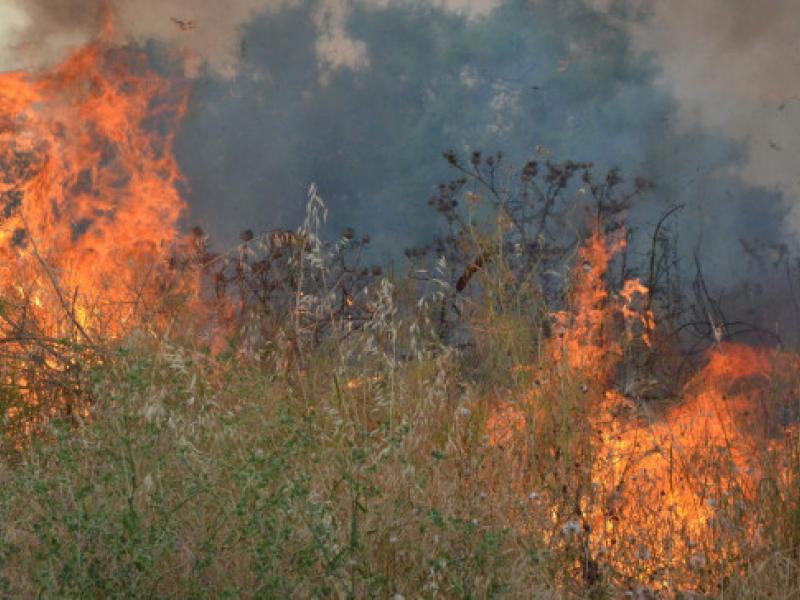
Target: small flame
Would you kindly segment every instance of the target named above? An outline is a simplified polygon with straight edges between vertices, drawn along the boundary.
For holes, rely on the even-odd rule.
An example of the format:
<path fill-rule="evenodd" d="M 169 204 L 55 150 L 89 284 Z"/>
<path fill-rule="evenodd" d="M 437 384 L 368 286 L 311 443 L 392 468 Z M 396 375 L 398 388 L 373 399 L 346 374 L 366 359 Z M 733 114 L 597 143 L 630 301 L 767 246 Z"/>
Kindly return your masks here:
<path fill-rule="evenodd" d="M 366 385 L 371 384 L 376 384 L 382 382 L 382 377 L 378 375 L 367 377 L 358 377 L 349 379 L 345 384 L 345 388 L 349 390 L 356 390 L 360 389 Z"/>

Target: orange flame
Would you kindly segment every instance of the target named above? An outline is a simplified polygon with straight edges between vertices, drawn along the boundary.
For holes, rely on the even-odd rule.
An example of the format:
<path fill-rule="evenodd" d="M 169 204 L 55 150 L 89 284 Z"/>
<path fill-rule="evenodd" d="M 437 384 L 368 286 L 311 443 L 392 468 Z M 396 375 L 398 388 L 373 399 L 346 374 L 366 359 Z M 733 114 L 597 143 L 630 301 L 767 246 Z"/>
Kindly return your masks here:
<path fill-rule="evenodd" d="M 723 565 L 721 577 L 740 553 L 754 549 L 761 527 L 757 516 L 741 508 L 757 504 L 765 456 L 780 449 L 786 433 L 779 423 L 787 402 L 800 391 L 792 378 L 800 366 L 800 358 L 793 354 L 729 343 L 718 346 L 708 356 L 708 363 L 685 385 L 678 401 L 665 408 L 629 397 L 609 385 L 629 346 L 651 352 L 656 324 L 647 302 L 648 290 L 638 279 L 626 282 L 617 299 L 610 296 L 603 279 L 613 254 L 624 246 L 621 242 L 609 242 L 596 231 L 578 253 L 568 309 L 552 315 L 557 327 L 547 349 L 548 363 L 529 396 L 516 403 L 501 402 L 489 415 L 486 425 L 490 445 L 506 451 L 521 435 L 548 403 L 580 388 L 591 448 L 587 479 L 592 484 L 581 492 L 578 504 L 566 509 L 554 498 L 544 498 L 546 521 L 566 520 L 564 533 L 584 539 L 583 560 L 601 556 L 618 578 L 644 578 L 664 589 L 676 590 L 677 580 L 686 585 L 700 585 L 711 560 Z M 578 388 L 564 388 L 564 366 L 586 382 Z M 785 493 L 797 484 L 785 466 L 776 468 Z M 544 535 L 554 544 L 558 541 L 553 533 Z M 529 453 L 528 442 L 523 440 L 523 454 Z"/>
<path fill-rule="evenodd" d="M 557 361 L 562 360 L 571 368 L 580 370 L 598 378 L 606 372 L 609 361 L 620 352 L 619 346 L 606 336 L 610 330 L 609 324 L 608 293 L 604 280 L 607 269 L 613 255 L 625 246 L 623 238 L 609 245 L 602 233 L 597 229 L 578 252 L 577 263 L 572 275 L 571 310 L 558 311 L 552 315 L 556 335 L 550 349 L 551 357 Z"/>
<path fill-rule="evenodd" d="M 185 206 L 177 188 L 182 179 L 172 151 L 175 129 L 186 109 L 186 95 L 148 69 L 142 56 L 126 50 L 113 50 L 100 41 L 73 53 L 66 61 L 44 74 L 10 73 L 0 75 L 0 227 L 0 286 L 35 313 L 50 335 L 63 335 L 75 325 L 86 331 L 119 332 L 125 323 L 154 297 L 157 265 L 162 262 L 169 243 L 177 237 L 177 220 Z M 105 18 L 102 39 L 109 40 L 113 29 L 112 21 Z"/>

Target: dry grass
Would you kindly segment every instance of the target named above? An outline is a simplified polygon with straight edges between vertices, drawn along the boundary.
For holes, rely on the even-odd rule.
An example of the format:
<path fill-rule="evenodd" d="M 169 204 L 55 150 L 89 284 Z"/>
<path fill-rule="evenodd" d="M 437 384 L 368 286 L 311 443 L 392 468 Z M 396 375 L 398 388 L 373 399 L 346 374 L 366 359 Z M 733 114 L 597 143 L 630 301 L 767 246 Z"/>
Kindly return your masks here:
<path fill-rule="evenodd" d="M 0 500 L 5 518 L 0 526 L 0 573 L 6 594 L 15 597 L 393 597 L 616 597 L 624 593 L 648 598 L 650 581 L 614 578 L 614 567 L 598 558 L 597 576 L 588 577 L 581 531 L 567 531 L 574 495 L 589 493 L 584 474 L 571 464 L 595 460 L 589 440 L 587 394 L 576 377 L 566 372 L 535 410 L 521 401 L 533 384 L 526 372 L 498 377 L 516 362 L 535 354 L 537 341 L 507 315 L 483 314 L 485 346 L 468 368 L 475 373 L 495 372 L 488 385 L 464 376 L 465 366 L 452 351 L 423 352 L 399 362 L 382 342 L 392 327 L 407 344 L 412 336 L 407 325 L 386 323 L 347 339 L 337 349 L 319 348 L 292 372 L 250 361 L 234 352 L 213 357 L 192 341 L 133 336 L 117 349 L 115 361 L 95 371 L 92 387 L 97 406 L 90 419 L 77 425 L 52 421 L 47 434 L 3 466 Z M 729 573 L 724 582 L 705 578 L 705 593 L 714 597 L 724 584 L 725 597 L 782 598 L 797 596 L 798 559 L 780 536 L 798 515 L 765 488 L 759 503 L 769 506 L 781 527 L 740 564 L 710 571 Z M 499 402 L 516 398 L 535 424 L 500 446 L 488 443 L 486 421 Z M 701 594 L 696 588 L 674 591 Z M 537 447 L 533 456 L 522 448 Z"/>
<path fill-rule="evenodd" d="M 436 335 L 437 299 L 419 301 L 414 291 L 379 279 L 364 297 L 372 316 L 358 329 L 332 316 L 325 295 L 297 294 L 289 315 L 249 322 L 225 343 L 211 341 L 182 316 L 158 333 L 142 330 L 103 348 L 101 363 L 81 370 L 79 394 L 92 401 L 91 412 L 42 421 L 41 433 L 22 446 L 5 448 L 0 477 L 0 585 L 6 597 L 333 598 L 640 598 L 663 597 L 800 598 L 800 437 L 773 430 L 748 457 L 758 474 L 754 486 L 741 486 L 741 466 L 729 458 L 738 448 L 711 443 L 680 447 L 675 438 L 653 442 L 666 416 L 684 397 L 606 406 L 606 385 L 569 368 L 549 350 L 548 311 L 534 283 L 517 285 L 512 296 L 505 291 L 509 272 L 499 260 L 479 275 L 481 292 L 461 304 L 461 315 L 474 343 L 466 352 Z M 640 478 L 667 446 L 683 453 L 669 470 L 670 486 L 702 492 L 674 498 L 714 502 L 713 518 L 690 531 L 680 513 L 669 514 L 655 479 Z M 798 389 L 793 360 L 779 366 L 780 377 L 755 380 L 764 407 Z M 625 428 L 637 427 L 650 444 L 598 444 L 598 427 L 626 438 Z M 331 336 L 316 341 L 300 316 L 321 315 Z"/>

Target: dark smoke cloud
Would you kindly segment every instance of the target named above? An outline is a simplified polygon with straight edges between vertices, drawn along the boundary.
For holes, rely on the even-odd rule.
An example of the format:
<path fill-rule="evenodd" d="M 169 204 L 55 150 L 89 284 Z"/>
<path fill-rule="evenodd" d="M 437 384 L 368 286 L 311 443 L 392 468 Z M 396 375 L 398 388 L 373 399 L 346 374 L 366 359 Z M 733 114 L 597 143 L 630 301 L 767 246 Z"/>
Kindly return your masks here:
<path fill-rule="evenodd" d="M 602 168 L 618 165 L 629 179 L 640 175 L 658 184 L 652 198 L 636 207 L 631 219 L 643 241 L 661 212 L 672 203 L 686 204 L 678 222 L 684 282 L 694 275 L 693 253 L 698 243 L 711 289 L 724 289 L 762 275 L 766 265 L 745 255 L 742 244 L 768 246 L 786 237 L 785 227 L 792 207 L 786 192 L 751 176 L 752 152 L 749 140 L 705 117 L 688 122 L 687 100 L 669 79 L 670 68 L 659 54 L 643 47 L 636 36 L 653 12 L 618 9 L 612 13 L 576 0 L 528 2 L 509 0 L 477 19 L 426 5 L 351 6 L 344 24 L 347 37 L 363 42 L 365 61 L 356 67 L 324 71 L 315 46 L 317 27 L 314 6 L 298 5 L 253 20 L 242 32 L 246 49 L 238 75 L 230 81 L 206 79 L 198 83 L 192 111 L 178 148 L 191 183 L 194 216 L 203 220 L 218 237 L 232 244 L 241 228 L 294 227 L 302 218 L 305 188 L 316 181 L 332 210 L 331 234 L 350 224 L 370 233 L 392 254 L 431 235 L 434 221 L 425 203 L 436 183 L 451 175 L 440 156 L 443 149 L 502 151 L 518 164 L 542 144 L 557 159 L 593 160 Z M 763 296 L 742 302 L 751 308 L 763 300 Z M 785 306 L 785 295 L 772 299 Z M 760 314 L 778 314 L 774 307 Z"/>
<path fill-rule="evenodd" d="M 685 203 L 677 230 L 683 245 L 684 276 L 693 275 L 692 253 L 700 241 L 706 273 L 719 288 L 755 278 L 766 266 L 743 253 L 741 241 L 768 248 L 800 231 L 798 159 L 800 155 L 800 23 L 794 1 L 694 0 L 237 0 L 115 0 L 119 42 L 145 46 L 154 58 L 180 56 L 187 71 L 197 79 L 190 112 L 178 142 L 179 158 L 190 180 L 191 219 L 202 221 L 223 245 L 235 242 L 241 228 L 295 227 L 302 218 L 306 186 L 315 181 L 332 209 L 331 232 L 349 224 L 370 232 L 392 255 L 432 234 L 433 222 L 425 203 L 434 185 L 450 174 L 439 156 L 444 149 L 501 151 L 518 164 L 541 144 L 557 159 L 594 160 L 600 169 L 619 165 L 627 177 L 644 176 L 658 184 L 654 196 L 635 209 L 631 223 L 645 233 L 670 203 Z M 66 49 L 93 37 L 97 27 L 98 0 L 0 0 L 0 69 L 41 65 L 58 59 Z M 761 300 L 747 298 L 750 308 Z"/>
<path fill-rule="evenodd" d="M 758 183 L 740 181 L 748 163 L 747 145 L 711 124 L 683 125 L 683 105 L 668 85 L 656 85 L 663 73 L 661 65 L 637 50 L 628 33 L 612 19 L 575 0 L 559 2 L 507 2 L 482 18 L 470 19 L 428 6 L 351 7 L 345 34 L 364 43 L 366 63 L 359 68 L 340 69 L 324 78 L 313 41 L 317 30 L 315 7 L 300 5 L 254 20 L 242 31 L 246 48 L 240 76 L 231 82 L 207 79 L 199 88 L 187 133 L 185 156 L 199 206 L 208 212 L 210 223 L 220 223 L 222 214 L 245 214 L 241 222 L 288 223 L 298 220 L 304 186 L 316 180 L 342 220 L 354 219 L 381 232 L 397 230 L 397 239 L 428 232 L 424 201 L 432 185 L 447 174 L 438 157 L 445 148 L 503 150 L 514 160 L 524 160 L 538 143 L 551 149 L 556 157 L 595 160 L 603 166 L 620 166 L 629 175 L 654 178 L 661 188 L 661 202 L 682 201 L 711 218 L 719 208 L 761 194 Z M 760 219 L 747 229 L 767 236 L 782 219 L 782 206 L 766 191 Z M 234 240 L 235 221 L 217 226 Z M 202 139 L 215 140 L 204 149 Z"/>

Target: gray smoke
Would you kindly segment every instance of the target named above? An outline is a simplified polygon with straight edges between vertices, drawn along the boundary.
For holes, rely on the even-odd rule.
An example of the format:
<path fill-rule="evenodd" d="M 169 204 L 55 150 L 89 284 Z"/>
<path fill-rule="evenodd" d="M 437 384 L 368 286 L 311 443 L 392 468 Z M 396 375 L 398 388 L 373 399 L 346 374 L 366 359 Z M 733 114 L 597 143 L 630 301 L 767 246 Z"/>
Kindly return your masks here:
<path fill-rule="evenodd" d="M 297 0 L 117 0 L 0 0 L 0 71 L 46 67 L 64 58 L 68 51 L 89 41 L 97 35 L 102 10 L 109 9 L 114 16 L 117 42 L 144 44 L 154 41 L 163 44 L 183 59 L 187 74 L 197 77 L 205 72 L 228 79 L 236 74 L 241 56 L 241 30 L 257 15 L 273 14 L 299 4 Z M 346 22 L 354 6 L 385 8 L 393 4 L 405 4 L 405 0 L 317 0 L 310 8 L 316 28 L 313 39 L 301 41 L 314 45 L 324 78 L 338 68 L 360 69 L 369 65 L 366 45 L 346 32 Z M 488 13 L 496 4 L 496 0 L 432 0 L 431 4 L 449 12 L 475 17 Z"/>
<path fill-rule="evenodd" d="M 424 203 L 437 183 L 451 174 L 439 156 L 444 149 L 502 151 L 518 165 L 539 145 L 546 147 L 555 159 L 594 160 L 600 169 L 617 165 L 629 179 L 639 175 L 657 183 L 655 195 L 635 209 L 631 222 L 645 235 L 664 209 L 674 203 L 685 203 L 677 228 L 683 245 L 684 274 L 692 276 L 691 254 L 700 242 L 704 266 L 715 290 L 767 275 L 785 281 L 785 263 L 773 259 L 800 233 L 800 134 L 800 10 L 792 0 L 751 3 L 741 0 L 276 0 L 109 0 L 117 19 L 117 42 L 142 46 L 163 64 L 178 61 L 195 80 L 191 108 L 177 143 L 178 156 L 190 183 L 191 218 L 205 224 L 223 244 L 234 243 L 241 228 L 295 227 L 302 218 L 305 188 L 315 181 L 331 207 L 333 232 L 346 225 L 370 232 L 388 254 L 399 255 L 402 248 L 431 237 L 434 219 Z M 0 69 L 44 67 L 96 34 L 101 0 L 0 0 Z M 789 302 L 777 295 L 777 307 L 758 310 L 773 315 Z M 761 300 L 739 296 L 751 308 Z"/>
<path fill-rule="evenodd" d="M 144 43 L 155 41 L 165 44 L 184 59 L 187 70 L 193 75 L 205 68 L 217 75 L 230 77 L 236 69 L 239 46 L 239 29 L 258 13 L 279 10 L 285 3 L 281 0 L 236 0 L 227 2 L 186 0 L 42 0 L 3 0 L 0 4 L 0 20 L 3 24 L 3 47 L 0 51 L 0 68 L 11 69 L 45 67 L 63 58 L 69 50 L 94 38 L 98 34 L 99 18 L 104 7 L 108 6 L 115 18 L 116 38 L 119 43 Z"/>
<path fill-rule="evenodd" d="M 800 6 L 795 0 L 768 0 L 762 3 L 743 0 L 595 0 L 595 4 L 609 15 L 616 15 L 630 33 L 638 52 L 654 52 L 663 70 L 659 81 L 678 102 L 676 126 L 681 132 L 701 128 L 719 132 L 743 144 L 746 158 L 736 173 L 743 181 L 783 193 L 790 213 L 786 223 L 788 233 L 794 236 L 800 231 L 800 134 Z"/>
<path fill-rule="evenodd" d="M 16 70 L 45 66 L 61 59 L 69 49 L 85 43 L 96 34 L 99 24 L 98 2 L 83 0 L 56 0 L 48 1 L 0 0 L 0 70 Z"/>

